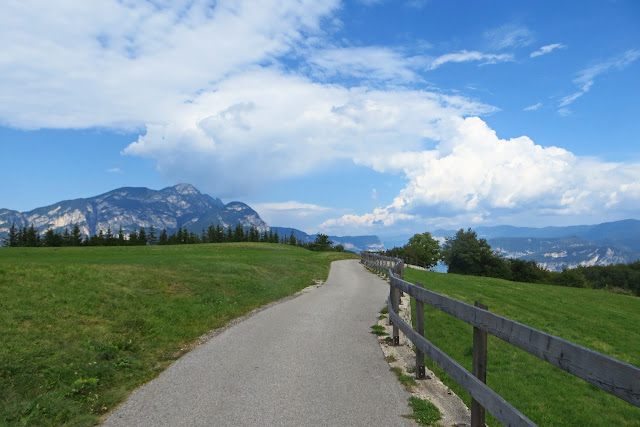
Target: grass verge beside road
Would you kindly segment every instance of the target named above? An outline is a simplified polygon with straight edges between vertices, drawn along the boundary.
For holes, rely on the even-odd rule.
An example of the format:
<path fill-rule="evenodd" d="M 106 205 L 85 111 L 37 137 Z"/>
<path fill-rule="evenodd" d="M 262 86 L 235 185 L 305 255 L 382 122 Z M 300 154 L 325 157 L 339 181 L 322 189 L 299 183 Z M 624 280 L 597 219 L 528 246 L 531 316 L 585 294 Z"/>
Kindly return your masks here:
<path fill-rule="evenodd" d="M 428 289 L 471 304 L 476 300 L 488 306 L 490 311 L 636 366 L 640 366 L 640 298 L 614 294 L 598 290 L 569 288 L 537 284 L 513 282 L 497 279 L 428 272 L 405 269 L 405 280 L 412 282 L 420 281 Z M 601 426 L 605 425 L 628 426 L 640 426 L 640 409 L 589 384 L 489 334 L 488 350 L 487 384 L 539 426 Z M 472 326 L 425 304 L 425 325 L 426 337 L 471 372 L 472 348 Z M 470 407 L 470 396 L 427 357 L 427 366 Z M 494 426 L 501 425 L 487 414 L 487 424 Z"/>
<path fill-rule="evenodd" d="M 313 252 L 285 245 L 239 243 L 144 247 L 40 248 L 8 248 L 0 250 L 0 397 L 0 425 L 93 425 L 100 421 L 100 417 L 124 399 L 131 390 L 155 377 L 173 361 L 183 354 L 199 336 L 267 303 L 283 298 L 313 284 L 313 279 L 326 280 L 331 261 L 348 258 L 353 255 L 334 252 Z"/>

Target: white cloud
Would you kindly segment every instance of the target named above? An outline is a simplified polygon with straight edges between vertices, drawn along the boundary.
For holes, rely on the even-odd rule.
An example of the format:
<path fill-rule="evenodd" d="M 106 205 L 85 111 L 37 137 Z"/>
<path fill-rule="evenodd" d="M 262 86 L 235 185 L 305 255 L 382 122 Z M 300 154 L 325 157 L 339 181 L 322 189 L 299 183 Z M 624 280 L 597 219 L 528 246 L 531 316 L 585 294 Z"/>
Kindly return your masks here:
<path fill-rule="evenodd" d="M 169 182 L 191 182 L 204 191 L 222 197 L 252 196 L 277 182 L 321 171 L 337 161 L 347 161 L 406 178 L 407 184 L 392 203 L 368 213 L 354 213 L 325 221 L 328 215 L 339 216 L 345 212 L 297 202 L 254 205 L 270 224 L 288 224 L 292 216 L 313 231 L 321 220 L 326 228 L 355 227 L 363 230 L 406 223 L 483 221 L 496 213 L 569 214 L 601 209 L 636 212 L 640 181 L 638 165 L 604 163 L 575 156 L 559 147 L 541 147 L 525 136 L 501 141 L 480 117 L 498 109 L 467 98 L 414 88 L 421 72 L 453 62 L 495 63 L 514 60 L 512 55 L 462 51 L 435 57 L 410 56 L 401 50 L 385 47 L 325 48 L 323 25 L 339 25 L 331 14 L 340 6 L 338 0 L 264 0 L 258 8 L 251 1 L 221 0 L 213 6 L 203 0 L 172 2 L 160 7 L 141 1 L 46 3 L 27 0 L 7 3 L 0 17 L 0 40 L 7 40 L 0 55 L 0 123 L 21 127 L 144 129 L 141 135 L 123 153 L 153 159 Z M 574 80 L 580 90 L 561 101 L 561 111 L 591 88 L 595 78 L 611 69 L 623 68 L 640 57 L 640 51 L 634 50 L 585 70 Z M 526 46 L 534 40 L 527 27 L 505 26 L 486 34 L 494 49 Z M 354 77 L 352 87 L 318 78 L 317 74 Z"/>
<path fill-rule="evenodd" d="M 333 208 L 294 201 L 286 201 L 288 202 L 270 203 L 250 203 L 253 209 L 257 211 L 263 220 L 272 226 L 292 226 L 308 233 L 315 233 L 317 230 L 317 224 L 325 220 L 328 216 L 335 215 L 338 211 Z"/>
<path fill-rule="evenodd" d="M 459 52 L 442 55 L 436 58 L 429 64 L 428 68 L 432 70 L 446 63 L 452 62 L 457 63 L 463 62 L 478 61 L 483 65 L 488 64 L 494 64 L 500 62 L 513 61 L 513 55 L 509 54 L 487 54 L 476 51 L 468 51 L 464 50 Z"/>
<path fill-rule="evenodd" d="M 531 45 L 535 39 L 532 31 L 527 28 L 526 26 L 514 24 L 506 24 L 502 26 L 485 32 L 484 36 L 489 41 L 489 46 L 493 49 L 500 50 L 508 48 L 516 48 Z"/>
<path fill-rule="evenodd" d="M 620 55 L 611 58 L 607 60 L 587 68 L 579 72 L 577 77 L 573 81 L 579 88 L 579 90 L 562 98 L 559 107 L 566 107 L 588 92 L 594 84 L 597 77 L 613 69 L 622 70 L 640 58 L 640 50 L 634 49 L 627 51 Z"/>
<path fill-rule="evenodd" d="M 541 108 L 543 103 L 539 102 L 535 104 L 524 108 L 524 111 L 535 111 Z"/>
<path fill-rule="evenodd" d="M 400 51 L 385 47 L 346 47 L 344 48 L 334 48 L 318 50 L 309 58 L 309 62 L 316 68 L 321 77 L 325 76 L 332 77 L 338 75 L 355 77 L 362 81 L 393 81 L 399 83 L 415 82 L 421 79 L 413 69 L 424 67 L 425 60 L 419 57 L 405 57 Z"/>
<path fill-rule="evenodd" d="M 319 23 L 339 5 L 337 0 L 318 2 L 311 0 L 264 0 L 257 8 L 252 1 L 221 0 L 213 7 L 205 0 L 169 2 L 159 6 L 146 1 L 48 2 L 26 0 L 4 4 L 0 20 L 0 40 L 6 40 L 0 59 L 0 92 L 5 102 L 0 103 L 0 123 L 26 128 L 50 127 L 55 128 L 109 127 L 134 128 L 149 123 L 164 122 L 173 115 L 174 110 L 201 92 L 209 90 L 226 77 L 259 63 L 269 63 L 290 50 L 307 35 L 321 32 Z"/>
<path fill-rule="evenodd" d="M 552 44 L 543 46 L 538 50 L 535 51 L 530 54 L 531 59 L 532 58 L 544 55 L 549 53 L 557 49 L 562 49 L 566 48 L 566 45 L 559 43 L 556 43 Z"/>
<path fill-rule="evenodd" d="M 402 173 L 409 182 L 391 204 L 362 215 L 347 215 L 327 221 L 322 225 L 336 233 L 342 228 L 356 227 L 362 231 L 374 229 L 379 224 L 389 225 L 404 220 L 429 219 L 431 223 L 442 225 L 446 218 L 467 221 L 485 221 L 500 213 L 534 218 L 538 215 L 578 215 L 606 209 L 631 215 L 636 211 L 638 188 L 640 184 L 640 164 L 604 163 L 594 159 L 578 157 L 559 147 L 541 147 L 525 136 L 507 140 L 499 139 L 484 121 L 476 117 L 444 119 L 439 125 L 440 143 L 435 150 L 399 151 L 391 155 L 368 158 L 368 165 L 381 172 Z"/>
<path fill-rule="evenodd" d="M 444 54 L 438 57 L 420 56 L 408 56 L 401 50 L 385 47 L 349 47 L 320 49 L 315 51 L 308 60 L 312 65 L 316 77 L 323 79 L 327 77 L 344 76 L 357 78 L 359 82 L 368 82 L 372 83 L 381 82 L 397 84 L 413 83 L 423 81 L 418 71 L 427 70 L 433 70 L 448 63 L 478 62 L 483 65 L 512 61 L 514 56 L 510 54 L 489 54 L 476 51 L 463 50 L 459 52 Z"/>
<path fill-rule="evenodd" d="M 146 133 L 124 150 L 125 154 L 153 158 L 164 174 L 181 181 L 204 182 L 203 189 L 224 197 L 257 191 L 278 180 L 299 176 L 328 167 L 335 159 L 352 159 L 356 161 L 373 153 L 387 153 L 390 149 L 390 143 L 418 150 L 427 138 L 437 138 L 437 121 L 452 115 L 465 115 L 492 112 L 494 108 L 459 97 L 414 90 L 377 90 L 316 84 L 307 78 L 281 74 L 278 70 L 261 68 L 231 77 L 217 85 L 215 91 L 201 94 L 192 103 L 183 105 L 169 123 L 148 125 Z"/>
<path fill-rule="evenodd" d="M 286 202 L 262 203 L 258 203 L 253 205 L 256 209 L 260 209 L 266 211 L 275 211 L 280 212 L 285 211 L 289 212 L 294 211 L 301 212 L 302 215 L 308 215 L 312 213 L 330 211 L 332 208 L 321 206 L 314 204 L 304 203 L 293 201 L 288 201 Z"/>
<path fill-rule="evenodd" d="M 119 174 L 123 173 L 121 169 L 119 168 L 111 168 L 106 170 L 108 171 L 106 172 Z"/>
<path fill-rule="evenodd" d="M 374 187 L 372 190 L 372 192 L 371 196 L 372 200 L 376 200 L 377 198 L 377 191 Z"/>

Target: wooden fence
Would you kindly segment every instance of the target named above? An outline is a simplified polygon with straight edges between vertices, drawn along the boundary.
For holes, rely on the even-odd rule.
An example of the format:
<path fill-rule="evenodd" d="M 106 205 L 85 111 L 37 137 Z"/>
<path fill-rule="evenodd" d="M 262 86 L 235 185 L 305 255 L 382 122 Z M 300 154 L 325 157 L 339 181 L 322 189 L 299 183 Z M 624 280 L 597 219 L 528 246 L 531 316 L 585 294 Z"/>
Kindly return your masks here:
<path fill-rule="evenodd" d="M 536 426 L 533 422 L 486 385 L 487 332 L 491 334 L 636 406 L 640 407 L 640 368 L 634 366 L 490 312 L 480 302 L 473 306 L 426 289 L 420 284 L 413 284 L 403 280 L 404 265 L 402 260 L 363 252 L 360 261 L 369 268 L 387 276 L 390 282 L 390 293 L 388 301 L 389 318 L 393 325 L 393 344 L 399 345 L 399 329 L 417 347 L 416 366 L 417 379 L 424 373 L 424 355 L 428 356 L 472 396 L 472 427 L 484 426 L 484 410 L 488 411 L 505 426 Z M 426 303 L 473 326 L 473 374 L 468 371 L 424 337 L 423 306 Z M 401 291 L 416 299 L 416 330 L 401 319 L 398 312 Z"/>

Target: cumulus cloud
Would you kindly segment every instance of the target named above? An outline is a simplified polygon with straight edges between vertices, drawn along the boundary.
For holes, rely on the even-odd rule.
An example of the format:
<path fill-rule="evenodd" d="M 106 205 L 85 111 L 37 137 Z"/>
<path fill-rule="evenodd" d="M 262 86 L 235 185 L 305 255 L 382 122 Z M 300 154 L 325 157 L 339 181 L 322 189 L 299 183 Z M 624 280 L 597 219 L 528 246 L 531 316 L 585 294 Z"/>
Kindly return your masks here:
<path fill-rule="evenodd" d="M 139 127 L 144 124 L 166 121 L 176 108 L 230 75 L 258 63 L 270 63 L 310 35 L 321 33 L 320 22 L 339 6 L 338 0 L 318 2 L 311 0 L 264 0 L 258 8 L 249 0 L 221 0 L 213 7 L 205 0 L 166 2 L 156 5 L 147 1 L 57 2 L 25 1 L 5 3 L 0 19 L 0 39 L 13 41 L 4 44 L 0 66 L 0 93 L 8 102 L 0 102 L 0 121 L 8 125 L 25 128 Z"/>
<path fill-rule="evenodd" d="M 351 227 L 374 228 L 379 224 L 390 225 L 399 221 L 429 218 L 436 223 L 442 224 L 445 218 L 464 219 L 467 223 L 482 221 L 499 212 L 512 215 L 526 213 L 531 219 L 537 215 L 575 215 L 588 213 L 605 206 L 623 212 L 634 212 L 640 180 L 640 164 L 603 163 L 595 159 L 578 157 L 560 147 L 541 147 L 525 136 L 507 140 L 499 139 L 495 132 L 482 120 L 476 117 L 460 118 L 446 119 L 439 124 L 440 144 L 434 150 L 406 151 L 369 159 L 369 165 L 380 172 L 403 173 L 409 182 L 391 204 L 362 215 L 345 215 L 339 218 L 326 221 L 322 226 L 332 230 Z"/>
<path fill-rule="evenodd" d="M 539 49 L 531 53 L 530 56 L 532 58 L 544 55 L 549 53 L 553 51 L 553 50 L 566 48 L 566 45 L 559 43 L 556 43 L 552 44 L 543 46 Z"/>
<path fill-rule="evenodd" d="M 145 134 L 125 149 L 124 153 L 156 159 L 160 171 L 170 176 L 188 173 L 193 177 L 208 177 L 206 188 L 222 197 L 256 191 L 280 179 L 296 177 L 327 167 L 335 160 L 365 158 L 373 153 L 388 153 L 391 141 L 398 146 L 419 149 L 427 138 L 437 138 L 437 121 L 452 115 L 482 114 L 494 111 L 492 107 L 460 97 L 408 89 L 380 90 L 317 84 L 305 77 L 284 75 L 277 70 L 260 68 L 228 79 L 216 86 L 216 91 L 203 93 L 191 103 L 184 106 L 169 123 L 148 125 Z"/>
<path fill-rule="evenodd" d="M 264 0 L 258 9 L 250 0 L 219 0 L 214 6 L 203 0 L 172 2 L 160 5 L 142 1 L 107 1 L 96 3 L 45 3 L 26 0 L 8 3 L 0 16 L 0 39 L 15 41 L 5 46 L 0 59 L 0 123 L 20 127 L 140 129 L 140 136 L 123 150 L 124 154 L 152 159 L 169 182 L 192 182 L 203 190 L 220 197 L 252 196 L 277 182 L 319 172 L 338 161 L 349 161 L 375 170 L 404 177 L 408 183 L 391 203 L 366 214 L 340 211 L 296 202 L 254 205 L 270 224 L 285 223 L 293 216 L 311 228 L 329 215 L 335 215 L 322 226 L 346 231 L 429 221 L 479 222 L 498 212 L 542 214 L 568 214 L 600 209 L 633 210 L 640 195 L 640 165 L 607 163 L 578 157 L 559 147 L 541 147 L 525 136 L 503 141 L 480 117 L 498 109 L 465 97 L 417 87 L 423 72 L 448 64 L 474 61 L 482 65 L 513 60 L 513 55 L 464 50 L 435 57 L 411 55 L 390 47 L 338 47 L 323 40 L 325 19 L 332 23 L 338 0 Z M 623 68 L 640 57 L 640 51 L 634 50 L 583 71 L 574 81 L 580 90 L 561 101 L 562 110 L 590 89 L 596 77 L 612 69 Z M 524 26 L 505 26 L 486 34 L 491 46 L 498 50 L 532 44 L 533 34 Z M 334 76 L 351 78 L 348 84 Z"/>
<path fill-rule="evenodd" d="M 579 90 L 562 98 L 559 106 L 560 107 L 559 113 L 564 114 L 560 111 L 569 111 L 564 108 L 588 92 L 594 84 L 597 77 L 613 69 L 622 70 L 640 58 L 640 50 L 633 49 L 587 68 L 579 72 L 577 77 L 572 81 L 578 86 Z"/>

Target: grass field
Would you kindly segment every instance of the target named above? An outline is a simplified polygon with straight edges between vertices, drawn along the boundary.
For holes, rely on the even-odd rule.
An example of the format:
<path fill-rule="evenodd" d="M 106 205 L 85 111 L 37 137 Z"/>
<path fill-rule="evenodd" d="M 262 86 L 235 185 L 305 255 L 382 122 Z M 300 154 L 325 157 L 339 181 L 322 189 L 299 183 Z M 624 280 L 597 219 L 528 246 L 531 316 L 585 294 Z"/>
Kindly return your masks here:
<path fill-rule="evenodd" d="M 569 288 L 536 284 L 511 282 L 496 279 L 418 271 L 407 268 L 404 279 L 411 282 L 420 281 L 428 289 L 471 304 L 476 300 L 488 306 L 490 311 L 640 367 L 640 298 L 614 294 L 599 290 Z M 537 424 L 543 426 L 640 426 L 640 409 L 593 386 L 489 334 L 488 349 L 487 384 Z M 427 305 L 425 312 L 426 337 L 470 371 L 472 355 L 472 326 Z M 471 397 L 427 358 L 427 365 L 470 406 Z M 488 414 L 487 423 L 492 426 L 500 424 Z"/>
<path fill-rule="evenodd" d="M 264 304 L 294 293 L 312 284 L 314 279 L 326 279 L 331 261 L 354 256 L 335 252 L 318 253 L 283 245 L 240 243 L 141 247 L 51 248 L 0 248 L 0 425 L 93 425 L 136 387 L 153 378 L 187 350 L 198 337 Z"/>

